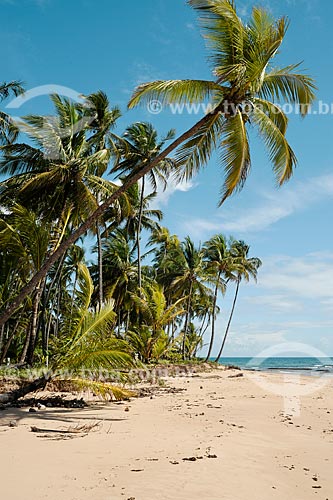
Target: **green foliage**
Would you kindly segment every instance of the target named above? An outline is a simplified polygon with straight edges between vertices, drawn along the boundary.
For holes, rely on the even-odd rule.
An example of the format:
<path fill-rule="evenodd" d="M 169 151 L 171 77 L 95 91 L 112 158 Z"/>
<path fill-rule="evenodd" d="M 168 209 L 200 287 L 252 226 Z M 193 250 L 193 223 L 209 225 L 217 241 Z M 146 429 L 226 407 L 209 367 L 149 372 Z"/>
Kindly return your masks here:
<path fill-rule="evenodd" d="M 288 119 L 278 104 L 291 103 L 298 107 L 302 116 L 307 114 L 315 98 L 316 87 L 313 79 L 299 70 L 299 64 L 290 65 L 282 69 L 273 68 L 274 58 L 278 52 L 287 32 L 288 22 L 285 17 L 275 20 L 264 7 L 254 7 L 250 18 L 245 23 L 238 16 L 234 2 L 229 0 L 188 0 L 188 3 L 199 13 L 199 20 L 210 55 L 214 81 L 196 80 L 178 80 L 158 81 L 145 83 L 136 88 L 129 103 L 130 108 L 157 98 L 162 104 L 176 103 L 180 104 L 205 103 L 209 105 L 205 119 L 198 123 L 190 138 L 177 149 L 176 158 L 180 168 L 177 172 L 178 177 L 189 179 L 206 164 L 214 150 L 219 149 L 220 162 L 225 178 L 221 192 L 220 205 L 235 191 L 242 188 L 249 173 L 251 162 L 248 138 L 248 129 L 255 126 L 268 151 L 278 185 L 282 184 L 289 179 L 296 164 L 296 157 L 286 137 Z"/>

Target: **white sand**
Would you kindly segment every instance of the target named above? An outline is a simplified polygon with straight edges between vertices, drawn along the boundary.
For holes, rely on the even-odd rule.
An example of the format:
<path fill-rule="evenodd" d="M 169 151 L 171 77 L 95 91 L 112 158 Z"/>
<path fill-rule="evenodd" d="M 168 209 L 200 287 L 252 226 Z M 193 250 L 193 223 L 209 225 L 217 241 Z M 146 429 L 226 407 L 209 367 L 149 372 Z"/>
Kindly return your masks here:
<path fill-rule="evenodd" d="M 44 409 L 37 413 L 29 413 L 27 408 L 0 411 L 0 498 L 4 500 L 119 500 L 123 499 L 148 500 L 282 500 L 333 499 L 333 379 L 322 389 L 303 398 L 299 417 L 286 418 L 282 398 L 259 387 L 246 376 L 239 378 L 227 378 L 232 372 L 219 371 L 190 378 L 169 379 L 166 384 L 186 389 L 183 393 L 168 394 L 154 398 L 135 399 L 128 403 L 103 405 L 99 407 L 80 410 Z M 74 425 L 91 424 L 97 421 L 102 423 L 86 436 L 76 436 L 72 439 L 61 439 L 58 434 L 48 434 L 44 437 L 30 431 L 31 424 L 46 429 L 67 429 Z M 283 383 L 283 376 L 274 374 L 264 374 L 264 382 Z M 304 378 L 294 383 L 306 386 L 311 380 Z M 8 427 L 9 420 L 17 420 L 18 426 L 13 428 Z M 190 457 L 203 457 L 193 461 L 183 461 Z"/>

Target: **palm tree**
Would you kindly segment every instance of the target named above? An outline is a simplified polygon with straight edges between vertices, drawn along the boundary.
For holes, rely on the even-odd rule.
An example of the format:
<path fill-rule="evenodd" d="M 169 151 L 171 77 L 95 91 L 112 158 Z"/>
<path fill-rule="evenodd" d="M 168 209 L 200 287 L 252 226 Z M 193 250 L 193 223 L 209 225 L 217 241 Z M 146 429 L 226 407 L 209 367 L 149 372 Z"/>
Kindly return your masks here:
<path fill-rule="evenodd" d="M 0 111 L 0 144 L 8 144 L 13 142 L 16 138 L 18 134 L 18 129 L 13 122 L 8 114 Z M 0 83 L 0 102 L 6 99 L 11 95 L 13 95 L 16 97 L 24 92 L 22 82 L 18 81 L 13 81 L 8 83 L 4 82 Z"/>
<path fill-rule="evenodd" d="M 202 294 L 208 290 L 203 283 L 204 271 L 203 251 L 200 248 L 196 249 L 193 242 L 188 235 L 182 245 L 182 250 L 184 258 L 184 267 L 178 270 L 178 276 L 173 281 L 173 286 L 187 295 L 187 302 L 183 332 L 182 353 L 184 361 L 185 360 L 186 354 L 186 337 L 191 320 L 193 296 L 196 289 Z"/>
<path fill-rule="evenodd" d="M 121 139 L 112 132 L 121 113 L 120 109 L 117 107 L 110 108 L 110 103 L 106 93 L 99 91 L 86 97 L 84 110 L 88 118 L 94 116 L 93 121 L 89 120 L 88 128 L 94 133 L 88 140 L 91 146 L 91 150 L 96 153 L 103 150 L 108 146 L 113 146 L 116 142 L 121 144 Z M 101 229 L 100 228 L 101 220 L 96 222 L 95 229 L 97 241 L 98 264 L 99 276 L 99 308 L 101 308 L 104 300 L 103 291 L 103 265 Z M 95 174 L 102 177 L 106 170 L 107 166 L 106 162 L 102 162 L 96 166 Z M 102 194 L 98 186 L 95 194 L 99 205 L 100 203 Z"/>
<path fill-rule="evenodd" d="M 162 285 L 155 283 L 144 288 L 140 294 L 131 294 L 132 302 L 132 307 L 137 309 L 139 322 L 134 328 L 133 331 L 127 332 L 126 337 L 145 363 L 149 363 L 153 357 L 157 361 L 161 356 L 165 354 L 172 344 L 172 340 L 167 335 L 165 329 L 176 317 L 186 312 L 182 307 L 185 298 L 183 297 L 177 300 L 172 304 L 168 306 Z"/>
<path fill-rule="evenodd" d="M 233 259 L 233 267 L 232 272 L 235 276 L 233 278 L 236 283 L 236 286 L 234 298 L 230 314 L 226 329 L 222 342 L 220 350 L 215 360 L 217 364 L 221 357 L 229 331 L 238 295 L 240 284 L 243 279 L 248 282 L 252 278 L 256 281 L 258 269 L 262 265 L 260 258 L 249 258 L 248 253 L 249 255 L 250 247 L 243 241 L 234 241 L 231 246 L 230 253 Z"/>
<path fill-rule="evenodd" d="M 112 170 L 114 172 L 120 172 L 121 177 L 125 180 L 138 172 L 144 166 L 149 163 L 161 153 L 166 142 L 172 140 L 175 134 L 174 130 L 170 130 L 165 137 L 158 141 L 158 133 L 150 123 L 138 122 L 128 127 L 125 132 L 122 139 L 116 148 L 117 154 L 122 160 L 115 165 Z M 154 192 L 156 192 L 158 185 L 162 185 L 164 191 L 167 185 L 167 178 L 174 164 L 173 160 L 169 158 L 165 158 L 152 168 L 148 174 L 148 179 Z M 140 203 L 138 209 L 138 221 L 136 233 L 137 258 L 138 270 L 138 286 L 140 290 L 142 286 L 141 271 L 141 247 L 140 242 L 141 238 L 142 220 L 145 196 L 145 186 L 146 176 L 144 175 L 141 179 Z"/>
<path fill-rule="evenodd" d="M 0 163 L 0 173 L 12 176 L 1 183 L 1 201 L 9 202 L 15 195 L 19 202 L 47 215 L 53 220 L 58 220 L 58 226 L 64 220 L 76 227 L 98 207 L 97 192 L 109 195 L 116 188 L 111 182 L 101 178 L 107 167 L 110 156 L 108 148 L 96 149 L 87 136 L 88 124 L 83 120 L 86 109 L 79 105 L 72 103 L 68 100 L 54 94 L 51 98 L 56 110 L 56 119 L 37 116 L 29 116 L 25 118 L 21 125 L 25 130 L 30 139 L 36 143 L 37 147 L 26 144 L 10 144 L 2 147 L 3 157 Z M 71 217 L 66 217 L 69 212 Z"/>
<path fill-rule="evenodd" d="M 79 378 L 84 370 L 89 370 L 90 375 L 97 374 L 101 368 L 109 370 L 130 368 L 134 366 L 133 360 L 129 346 L 126 342 L 115 337 L 112 330 L 114 319 L 113 302 L 108 302 L 99 312 L 92 312 L 89 308 L 93 291 L 93 284 L 88 269 L 81 265 L 79 275 L 79 284 L 75 304 L 75 310 L 70 317 L 65 320 L 62 326 L 62 333 L 56 341 L 56 348 L 50 364 L 50 370 L 45 374 L 17 390 L 0 395 L 0 403 L 6 403 L 14 401 L 35 390 L 43 388 L 49 381 L 62 375 L 63 371 L 69 371 L 71 375 L 71 381 L 79 388 L 89 388 L 102 395 L 112 394 L 117 398 L 128 397 L 130 392 L 106 383 L 102 383 L 92 380 Z"/>
<path fill-rule="evenodd" d="M 8 252 L 15 257 L 15 266 L 18 271 L 18 276 L 14 279 L 19 279 L 24 282 L 34 273 L 38 272 L 46 255 L 48 249 L 50 237 L 50 224 L 46 221 L 36 216 L 35 213 L 20 205 L 14 204 L 8 214 L 0 220 L 0 228 L 1 232 L 0 247 Z M 38 328 L 38 323 L 40 302 L 45 283 L 45 279 L 39 282 L 32 296 L 31 311 L 31 315 L 25 341 L 21 355 L 20 363 L 27 361 L 30 365 L 32 363 Z"/>
<path fill-rule="evenodd" d="M 215 338 L 215 327 L 216 311 L 218 292 L 220 289 L 224 294 L 225 290 L 225 282 L 223 278 L 227 270 L 230 270 L 231 260 L 230 255 L 226 239 L 222 233 L 214 236 L 204 244 L 205 260 L 208 273 L 212 275 L 213 282 L 215 283 L 213 301 L 213 310 L 211 326 L 211 334 L 209 346 L 205 361 L 205 362 L 210 358 Z"/>
<path fill-rule="evenodd" d="M 114 299 L 114 308 L 118 317 L 118 335 L 123 320 L 125 316 L 125 311 L 129 292 L 133 291 L 133 284 L 137 282 L 137 268 L 134 255 L 134 250 L 131 241 L 129 240 L 127 232 L 123 229 L 117 229 L 106 238 L 103 242 L 103 282 L 105 298 L 107 300 Z"/>
<path fill-rule="evenodd" d="M 226 176 L 220 203 L 244 184 L 250 168 L 250 154 L 246 129 L 252 124 L 256 126 L 268 149 L 271 162 L 279 185 L 289 180 L 297 160 L 286 139 L 288 119 L 278 105 L 281 101 L 299 105 L 302 116 L 306 115 L 315 97 L 314 93 L 315 87 L 313 79 L 298 70 L 298 64 L 279 69 L 272 68 L 272 61 L 284 39 L 288 25 L 286 18 L 275 20 L 262 8 L 254 8 L 250 19 L 246 24 L 237 16 L 234 0 L 189 0 L 189 4 L 202 15 L 202 23 L 206 39 L 212 52 L 214 80 L 176 80 L 147 83 L 138 87 L 129 103 L 130 108 L 151 99 L 159 99 L 163 104 L 176 103 L 200 103 L 208 99 L 212 110 L 170 144 L 167 148 L 135 174 L 89 216 L 86 220 L 45 262 L 42 268 L 21 291 L 14 301 L 6 307 L 0 318 L 0 326 L 13 314 L 22 301 L 65 251 L 98 220 L 105 210 L 129 188 L 185 142 L 179 150 L 176 159 L 183 165 L 182 176 L 189 177 L 210 158 L 212 151 L 218 147 L 222 150 L 220 157 Z"/>

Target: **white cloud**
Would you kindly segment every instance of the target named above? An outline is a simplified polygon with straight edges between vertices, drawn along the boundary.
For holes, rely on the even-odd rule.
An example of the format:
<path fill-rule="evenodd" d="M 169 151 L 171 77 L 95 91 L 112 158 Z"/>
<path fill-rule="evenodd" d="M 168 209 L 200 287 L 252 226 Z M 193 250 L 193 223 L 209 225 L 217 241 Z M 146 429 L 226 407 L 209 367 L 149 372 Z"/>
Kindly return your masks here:
<path fill-rule="evenodd" d="M 272 295 L 268 295 L 250 296 L 246 297 L 246 301 L 251 304 L 253 304 L 279 312 L 292 312 L 299 311 L 303 309 L 303 305 L 301 302 L 284 295 L 278 295 L 274 294 Z"/>
<path fill-rule="evenodd" d="M 310 254 L 303 257 L 297 257 L 283 256 L 272 258 L 266 261 L 258 277 L 258 283 L 259 287 L 276 292 L 281 292 L 285 294 L 290 298 L 300 298 L 311 299 L 314 301 L 325 301 L 333 299 L 333 290 L 332 286 L 333 280 L 333 262 L 332 257 L 328 258 L 323 258 Z"/>
<path fill-rule="evenodd" d="M 231 210 L 217 213 L 215 217 L 208 219 L 198 218 L 187 221 L 186 226 L 194 228 L 197 233 L 204 232 L 219 231 L 235 233 L 243 233 L 258 232 L 266 229 L 281 220 L 295 213 L 300 212 L 328 197 L 333 197 L 333 174 L 328 174 L 309 179 L 305 182 L 295 184 L 291 187 L 283 188 L 283 192 L 261 193 L 261 198 L 259 203 L 252 208 L 248 206 L 241 210 L 236 208 Z"/>
<path fill-rule="evenodd" d="M 223 227 L 225 231 L 250 232 L 260 231 L 267 228 L 278 221 L 304 209 L 320 201 L 324 198 L 333 196 L 333 175 L 329 174 L 309 179 L 308 181 L 296 184 L 295 186 L 283 189 L 283 197 L 281 192 L 275 192 L 269 195 L 264 194 L 260 204 L 241 213 L 234 218 L 223 220 Z"/>
<path fill-rule="evenodd" d="M 174 193 L 178 191 L 182 192 L 186 192 L 192 189 L 198 185 L 191 181 L 187 181 L 179 182 L 171 178 L 168 181 L 166 190 L 164 192 L 161 187 L 158 187 L 157 197 L 153 201 L 151 206 L 155 209 L 167 206 L 170 198 Z"/>

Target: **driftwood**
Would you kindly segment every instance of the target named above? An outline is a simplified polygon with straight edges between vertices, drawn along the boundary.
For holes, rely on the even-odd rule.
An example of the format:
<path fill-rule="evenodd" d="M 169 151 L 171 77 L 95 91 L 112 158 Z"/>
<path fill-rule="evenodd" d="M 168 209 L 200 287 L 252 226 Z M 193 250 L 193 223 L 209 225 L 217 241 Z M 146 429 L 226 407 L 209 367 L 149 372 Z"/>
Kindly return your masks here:
<path fill-rule="evenodd" d="M 76 430 L 71 431 L 67 430 L 46 429 L 39 428 L 35 426 L 31 426 L 31 432 L 38 433 L 52 433 L 67 434 L 71 434 L 81 432 L 79 431 L 74 431 Z"/>
<path fill-rule="evenodd" d="M 51 378 L 51 374 L 46 374 L 39 378 L 25 384 L 20 388 L 7 393 L 0 394 L 0 404 L 6 404 L 11 403 L 23 397 L 28 394 L 37 390 L 44 389 L 47 383 Z"/>

